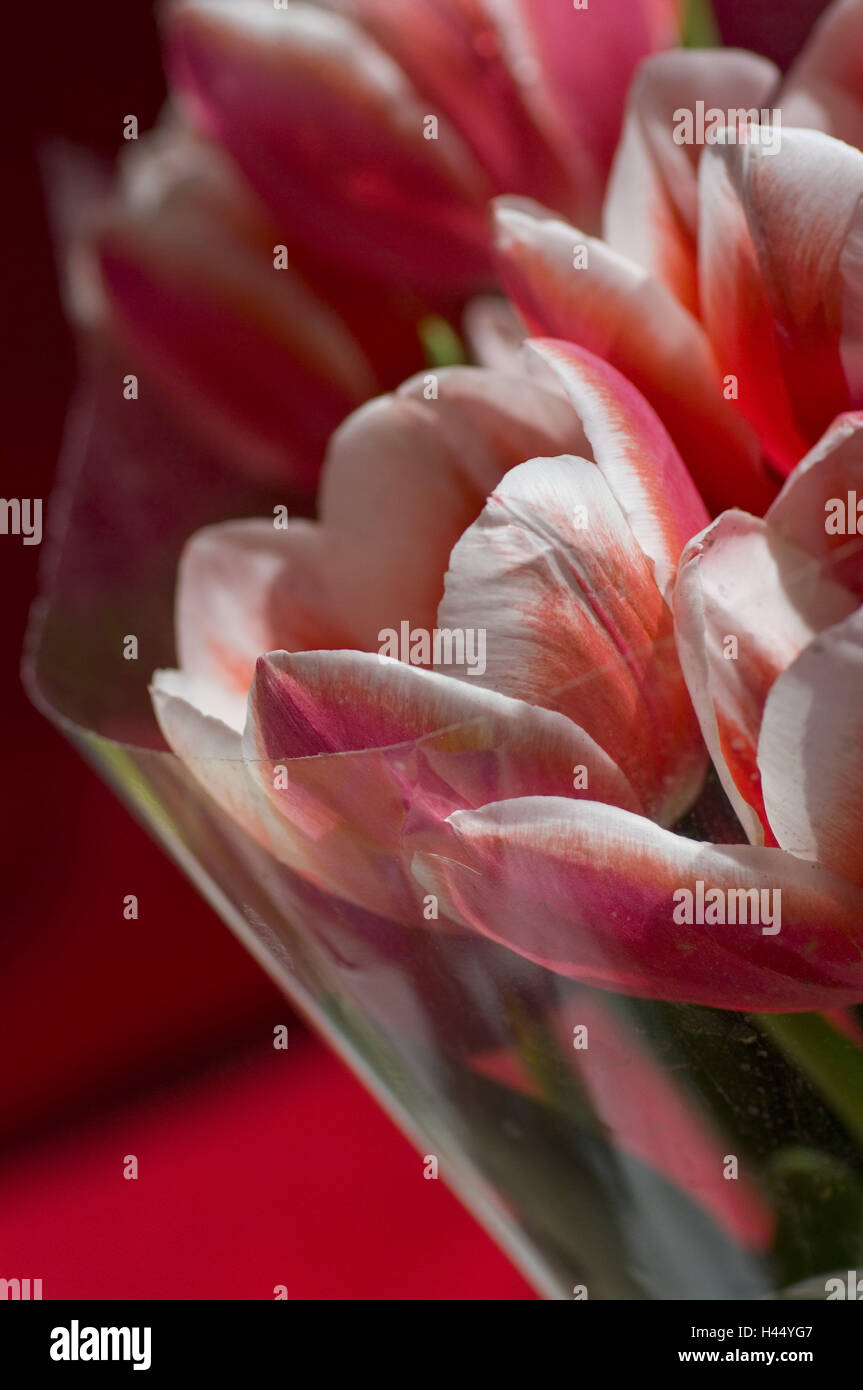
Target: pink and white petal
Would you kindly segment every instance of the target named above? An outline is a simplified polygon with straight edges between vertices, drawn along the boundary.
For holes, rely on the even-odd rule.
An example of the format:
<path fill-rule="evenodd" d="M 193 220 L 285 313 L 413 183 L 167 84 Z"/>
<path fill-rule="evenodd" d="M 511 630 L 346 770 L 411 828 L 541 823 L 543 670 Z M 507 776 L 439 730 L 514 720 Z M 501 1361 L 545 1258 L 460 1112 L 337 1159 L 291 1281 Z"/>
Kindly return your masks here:
<path fill-rule="evenodd" d="M 586 350 L 564 342 L 547 339 L 531 339 L 525 349 L 556 375 L 576 410 L 592 450 L 594 459 L 624 514 L 641 549 L 653 565 L 657 584 L 664 596 L 670 595 L 681 551 L 688 540 L 707 524 L 707 512 L 690 476 L 661 421 L 639 392 L 615 369 Z"/>
<path fill-rule="evenodd" d="M 645 59 L 630 89 L 622 137 L 613 164 L 603 213 L 603 234 L 610 247 L 660 280 L 687 309 L 697 313 L 698 301 L 696 244 L 698 221 L 697 170 L 701 147 L 675 142 L 678 112 L 695 111 L 698 100 L 707 109 L 764 109 L 779 81 L 779 70 L 766 59 L 748 52 L 721 49 L 705 51 L 679 50 Z"/>
<path fill-rule="evenodd" d="M 244 738 L 246 757 L 299 759 L 375 751 L 394 751 L 399 766 L 406 768 L 415 748 L 434 748 L 443 774 L 448 756 L 453 760 L 449 771 L 463 795 L 475 798 L 500 785 L 511 796 L 520 780 L 537 780 L 558 794 L 573 793 L 573 766 L 580 761 L 588 770 L 590 798 L 631 806 L 640 804 L 617 765 L 584 730 L 562 716 L 491 691 L 469 680 L 454 680 L 442 674 L 381 655 L 349 651 L 295 653 L 273 652 L 259 659 Z"/>
<path fill-rule="evenodd" d="M 776 849 L 718 845 L 685 839 L 618 808 L 552 798 L 528 798 L 455 813 L 414 855 L 414 873 L 425 891 L 435 894 L 448 915 L 556 973 L 623 994 L 747 1011 L 805 1011 L 854 1003 L 863 998 L 863 944 L 860 937 L 863 892 L 831 871 Z M 697 924 L 698 882 L 702 893 L 719 889 L 726 916 L 752 916 L 753 921 Z M 755 921 L 753 894 L 758 895 L 758 916 Z"/>
<path fill-rule="evenodd" d="M 758 757 L 767 815 L 780 846 L 806 859 L 813 859 L 863 887 L 863 613 L 860 608 L 849 617 L 820 634 L 777 679 L 767 699 L 758 747 Z"/>
<path fill-rule="evenodd" d="M 854 405 L 842 361 L 843 301 L 849 292 L 841 271 L 841 259 L 863 188 L 863 153 L 814 131 L 782 129 L 780 148 L 771 154 L 765 144 L 718 145 L 707 150 L 701 164 L 701 209 L 700 276 L 702 314 L 722 371 L 738 376 L 740 409 L 760 433 L 773 460 L 788 472 L 837 414 Z"/>
<path fill-rule="evenodd" d="M 586 768 L 589 794 L 632 807 L 640 804 L 624 775 L 588 735 L 563 717 L 405 663 L 363 652 L 273 653 L 259 660 L 243 744 L 252 776 L 305 849 L 305 858 L 315 864 L 314 882 L 394 920 L 422 925 L 421 904 L 403 852 L 414 836 L 441 822 L 454 808 L 480 805 L 489 796 L 519 796 L 528 788 L 573 795 L 575 769 Z"/>
<path fill-rule="evenodd" d="M 484 367 L 512 373 L 523 371 L 522 347 L 526 329 L 508 301 L 498 296 L 476 296 L 467 304 L 462 321 L 462 332 L 469 349 L 471 359 Z"/>
<path fill-rule="evenodd" d="M 199 677 L 190 677 L 181 671 L 161 670 L 154 673 L 150 693 L 159 726 L 168 745 L 217 805 L 257 842 L 282 862 L 293 862 L 297 868 L 304 864 L 302 854 L 297 853 L 288 827 L 281 821 L 264 794 L 249 775 L 242 751 L 242 732 L 245 716 L 246 699 L 229 695 L 218 685 Z"/>
<path fill-rule="evenodd" d="M 591 351 L 622 373 L 653 407 L 671 435 L 710 511 L 715 512 L 732 501 L 761 513 L 776 491 L 762 469 L 758 439 L 723 395 L 723 383 L 705 330 L 661 282 L 599 242 L 543 210 L 512 206 L 502 199 L 495 203 L 496 252 L 502 281 L 533 335 L 567 340 Z"/>
<path fill-rule="evenodd" d="M 454 542 L 482 505 L 482 493 L 468 485 L 462 470 L 462 460 L 454 455 L 436 426 L 436 414 L 420 401 L 397 394 L 377 399 L 347 419 L 332 437 L 323 474 L 319 507 L 332 550 L 342 541 L 359 554 L 350 587 L 364 596 L 365 619 L 358 639 L 346 644 L 377 650 L 379 630 L 405 621 L 420 628 L 433 628 L 449 552 Z"/>
<path fill-rule="evenodd" d="M 131 345 L 164 390 L 190 412 L 197 429 L 224 451 L 228 446 L 245 471 L 282 480 L 290 476 L 307 488 L 316 481 L 328 434 L 349 410 L 374 393 L 378 383 L 369 363 L 341 319 L 298 278 L 295 270 L 273 273 L 273 243 L 279 239 L 254 198 L 225 155 L 183 129 L 170 124 L 147 137 L 123 162 L 121 195 L 91 216 L 86 253 L 100 274 L 101 326 Z"/>
<path fill-rule="evenodd" d="M 175 752 L 185 759 L 198 757 L 229 760 L 242 759 L 242 736 L 246 720 L 247 691 L 230 691 L 221 681 L 209 679 L 206 675 L 178 670 L 157 670 L 154 674 L 150 692 L 164 737 Z"/>
<path fill-rule="evenodd" d="M 405 622 L 431 630 L 443 591 L 443 578 L 453 544 L 479 513 L 488 494 L 508 469 L 539 452 L 556 453 L 585 446 L 582 430 L 567 398 L 532 381 L 524 371 L 511 375 L 474 368 L 451 368 L 422 376 L 409 380 L 396 393 L 372 402 L 349 418 L 333 436 L 322 478 L 320 509 L 334 552 L 343 541 L 352 555 L 361 548 L 350 584 L 355 604 L 361 601 L 365 620 L 359 633 L 359 646 L 378 649 L 378 631 Z"/>
<path fill-rule="evenodd" d="M 604 4 L 579 7 L 554 0 L 490 0 L 514 69 L 549 133 L 549 138 L 571 151 L 590 150 L 600 176 L 607 172 L 620 134 L 622 113 L 627 90 L 639 62 L 654 51 L 672 46 L 679 41 L 679 9 L 675 0 L 604 0 Z"/>
<path fill-rule="evenodd" d="M 779 354 L 772 311 L 762 277 L 756 248 L 728 166 L 717 151 L 707 150 L 700 164 L 699 298 L 701 316 L 723 376 L 735 378 L 739 411 L 756 431 L 770 460 L 781 473 L 788 474 L 808 446 L 795 420 Z"/>
<path fill-rule="evenodd" d="M 432 630 L 452 545 L 480 512 L 486 497 L 505 471 L 538 450 L 555 452 L 584 446 L 584 434 L 567 398 L 532 381 L 523 370 L 516 376 L 467 367 L 435 373 L 435 399 L 425 399 L 427 375 L 408 382 L 396 394 L 376 400 L 346 420 L 331 441 L 322 484 L 321 523 L 291 520 L 286 531 L 267 521 L 246 521 L 205 529 L 190 541 L 181 564 L 177 618 L 180 658 L 187 671 L 223 681 L 229 689 L 248 690 L 256 659 L 263 651 L 351 647 L 379 650 L 381 629 L 408 624 Z"/>
<path fill-rule="evenodd" d="M 856 597 L 822 573 L 821 563 L 760 520 L 736 511 L 726 513 L 689 544 L 682 558 L 674 596 L 675 631 L 680 660 L 705 741 L 723 785 L 752 844 L 773 840 L 765 814 L 756 753 L 765 702 L 773 682 L 822 629 L 840 620 L 856 607 Z"/>
<path fill-rule="evenodd" d="M 167 48 L 171 75 L 192 121 L 227 149 L 276 219 L 302 241 L 345 265 L 388 279 L 400 277 L 426 290 L 478 287 L 488 281 L 484 203 L 493 190 L 458 135 L 441 116 L 436 141 L 424 138 L 426 104 L 394 61 L 368 35 L 345 18 L 308 4 L 293 3 L 284 10 L 227 0 L 219 4 L 190 0 L 167 14 Z"/>
<path fill-rule="evenodd" d="M 863 412 L 849 413 L 838 417 L 790 476 L 764 518 L 769 526 L 806 552 L 823 560 L 823 571 L 863 600 Z"/>
<path fill-rule="evenodd" d="M 286 531 L 263 519 L 205 528 L 189 542 L 181 563 L 177 615 L 180 660 L 187 671 L 223 681 L 229 689 L 248 691 L 257 657 L 264 651 L 354 647 L 378 651 L 380 630 L 405 622 L 432 630 L 452 545 L 480 511 L 488 493 L 507 469 L 539 449 L 583 447 L 583 432 L 567 399 L 532 382 L 523 371 L 518 377 L 462 367 L 436 373 L 437 399 L 424 399 L 425 376 L 408 382 L 395 394 L 375 400 L 347 419 L 331 440 L 322 483 L 320 523 L 291 519 Z"/>
<path fill-rule="evenodd" d="M 839 0 L 830 5 L 817 22 L 800 54 L 790 69 L 782 87 L 781 104 L 783 119 L 787 124 L 817 129 L 858 148 L 863 147 L 863 3 L 859 0 Z"/>
<path fill-rule="evenodd" d="M 688 809 L 702 782 L 705 764 L 704 749 L 677 659 L 671 613 L 656 585 L 651 566 L 638 547 L 628 523 L 605 478 L 593 462 L 571 456 L 531 460 L 510 471 L 494 491 L 477 521 L 468 529 L 453 550 L 437 624 L 441 629 L 482 631 L 486 634 L 485 667 L 474 678 L 486 687 L 567 715 L 610 753 L 629 778 L 648 813 L 670 823 Z M 463 669 L 450 665 L 451 674 L 464 675 Z"/>
<path fill-rule="evenodd" d="M 497 191 L 523 192 L 548 197 L 556 206 L 573 195 L 567 168 L 541 133 L 506 62 L 502 45 L 484 0 L 412 0 L 409 6 L 393 4 L 391 0 L 326 0 L 330 7 L 350 16 L 390 54 L 427 102 L 426 110 L 443 115 L 460 134 Z"/>
<path fill-rule="evenodd" d="M 585 448 L 585 435 L 567 398 L 553 377 L 541 383 L 525 374 L 523 363 L 516 373 L 473 367 L 454 367 L 413 376 L 394 393 L 357 411 L 335 436 L 322 480 L 321 508 L 328 523 L 348 527 L 369 491 L 382 494 L 373 500 L 376 510 L 406 474 L 413 481 L 425 478 L 425 467 L 412 467 L 409 451 L 401 447 L 392 459 L 386 429 L 392 428 L 394 444 L 405 419 L 420 418 L 429 436 L 450 453 L 461 477 L 458 485 L 483 499 L 506 471 L 537 452 L 552 453 Z M 369 487 L 367 469 L 376 468 L 373 487 Z M 363 516 L 363 528 L 373 518 Z"/>
<path fill-rule="evenodd" d="M 362 558 L 332 543 L 323 528 L 313 522 L 291 520 L 286 531 L 265 520 L 246 520 L 208 527 L 195 534 L 185 547 L 179 567 L 176 621 L 179 656 L 184 671 L 246 696 L 254 677 L 255 663 L 261 653 L 278 648 L 290 650 L 358 645 L 364 616 L 357 608 L 350 577 Z"/>

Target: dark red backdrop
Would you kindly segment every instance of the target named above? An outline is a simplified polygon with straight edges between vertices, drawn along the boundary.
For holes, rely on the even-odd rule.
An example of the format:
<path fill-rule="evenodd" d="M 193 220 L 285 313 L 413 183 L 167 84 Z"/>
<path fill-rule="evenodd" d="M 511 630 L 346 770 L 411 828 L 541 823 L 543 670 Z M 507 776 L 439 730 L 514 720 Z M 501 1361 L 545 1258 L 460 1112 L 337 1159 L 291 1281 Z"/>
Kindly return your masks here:
<path fill-rule="evenodd" d="M 440 1184 L 422 1181 L 420 1161 L 344 1070 L 291 1017 L 277 994 L 194 892 L 52 729 L 29 707 L 16 675 L 26 613 L 35 585 L 39 549 L 0 536 L 4 662 L 2 844 L 5 888 L 0 957 L 0 1277 L 42 1277 L 46 1297 L 271 1297 L 275 1284 L 286 1284 L 292 1298 L 530 1298 L 521 1279 Z M 71 348 L 60 312 L 33 151 L 46 136 L 59 135 L 108 153 L 116 149 L 123 115 L 133 111 L 146 129 L 162 102 L 161 78 L 151 5 L 81 0 L 74 6 L 18 8 L 19 40 L 8 49 L 6 83 L 14 104 L 1 127 L 7 176 L 6 331 L 3 495 L 47 498 L 73 369 Z M 741 0 L 720 5 L 727 40 L 759 47 L 782 61 L 791 55 L 822 0 Z M 124 923 L 117 909 L 132 877 L 147 884 L 148 913 L 137 923 Z M 274 1054 L 269 1042 L 274 1021 L 290 1024 L 290 1051 Z M 139 1181 L 122 1180 L 124 1155 L 139 1157 Z"/>

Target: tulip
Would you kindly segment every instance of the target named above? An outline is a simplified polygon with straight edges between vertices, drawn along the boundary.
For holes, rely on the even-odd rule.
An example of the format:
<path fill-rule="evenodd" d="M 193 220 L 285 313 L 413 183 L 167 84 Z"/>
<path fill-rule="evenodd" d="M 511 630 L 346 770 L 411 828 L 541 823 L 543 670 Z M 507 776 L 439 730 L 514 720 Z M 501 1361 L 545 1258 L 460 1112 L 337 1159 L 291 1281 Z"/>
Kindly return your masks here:
<path fill-rule="evenodd" d="M 405 7 L 382 0 L 346 0 L 326 6 L 195 2 L 173 6 L 165 23 L 169 72 L 189 119 L 228 150 L 277 222 L 342 263 L 385 280 L 396 278 L 427 291 L 475 288 L 490 279 L 485 203 L 495 192 L 525 193 L 594 223 L 617 138 L 627 85 L 641 57 L 676 40 L 678 15 L 675 0 L 615 0 L 582 11 L 548 0 L 418 0 Z"/>
<path fill-rule="evenodd" d="M 863 998 L 863 964 L 854 929 L 863 911 L 863 893 L 843 877 L 777 849 L 702 843 L 684 838 L 617 807 L 563 798 L 510 799 L 453 813 L 442 833 L 415 856 L 414 869 L 422 886 L 439 900 L 443 912 L 558 974 L 625 994 L 741 1010 L 795 1012 L 853 1003 Z M 726 894 L 739 888 L 782 892 L 782 930 L 778 936 L 763 936 L 750 923 L 682 923 L 673 921 L 675 894 L 684 890 L 695 895 L 699 881 Z"/>
<path fill-rule="evenodd" d="M 860 924 L 863 919 L 863 816 L 858 753 L 863 737 L 863 545 L 824 528 L 835 495 L 856 494 L 863 480 L 863 416 L 840 418 L 794 472 L 764 519 L 727 512 L 686 545 L 672 597 L 683 672 L 714 764 L 752 844 L 712 844 L 686 839 L 622 807 L 555 798 L 510 799 L 453 813 L 416 855 L 414 869 L 424 887 L 438 897 L 448 915 L 560 974 L 630 994 L 744 1010 L 792 1012 L 842 1006 L 863 998 Z M 781 903 L 780 931 L 728 913 L 703 912 L 700 922 L 674 910 L 674 904 L 724 894 L 728 904 L 742 892 Z"/>
<path fill-rule="evenodd" d="M 547 1028 L 554 1038 L 564 1077 L 588 1098 L 605 1138 L 626 1161 L 631 1158 L 660 1174 L 711 1215 L 717 1224 L 743 1246 L 757 1252 L 769 1247 L 774 1231 L 772 1217 L 757 1189 L 747 1180 L 728 1182 L 723 1175 L 726 1142 L 721 1139 L 686 1087 L 684 1078 L 667 1072 L 615 1004 L 587 990 L 576 990 L 548 1017 Z M 476 1053 L 471 1063 L 478 1072 L 538 1101 L 544 1099 L 536 1078 L 514 1050 L 499 1049 Z M 573 1029 L 584 1029 L 590 1045 L 578 1050 L 573 1048 Z"/>
<path fill-rule="evenodd" d="M 863 144 L 863 113 L 850 78 L 863 43 L 863 4 L 850 0 L 831 9 L 783 84 L 769 61 L 741 52 L 660 54 L 644 61 L 632 88 L 603 212 L 604 240 L 592 238 L 546 208 L 507 198 L 496 205 L 496 242 L 500 275 L 529 332 L 569 339 L 603 356 L 627 375 L 660 414 L 713 514 L 734 503 L 761 515 L 783 480 L 839 413 L 863 406 L 860 348 L 862 288 L 858 205 L 863 194 L 863 152 L 841 141 Z M 726 126 L 721 141 L 698 146 L 675 141 L 676 121 L 699 105 L 727 113 L 732 126 L 737 109 L 778 114 L 774 129 L 744 140 Z M 805 120 L 813 129 L 788 128 Z"/>
<path fill-rule="evenodd" d="M 478 932 L 560 975 L 636 996 L 769 1012 L 840 1008 L 863 997 L 863 958 L 856 944 L 863 883 L 853 855 L 860 803 L 846 751 L 860 744 L 860 581 L 856 547 L 821 524 L 824 509 L 857 510 L 859 416 L 839 414 L 855 396 L 855 224 L 863 155 L 826 132 L 784 128 L 781 147 L 726 142 L 698 151 L 675 145 L 667 118 L 694 93 L 719 105 L 764 105 L 776 81 L 768 63 L 737 54 L 667 56 L 645 64 L 634 91 L 606 207 L 607 238 L 630 238 L 626 254 L 522 197 L 497 205 L 498 255 L 510 295 L 534 332 L 516 371 L 513 326 L 498 307 L 474 306 L 473 331 L 502 366 L 430 372 L 358 410 L 334 433 L 323 472 L 317 521 L 240 521 L 193 536 L 182 561 L 177 609 L 180 670 L 156 674 L 152 695 L 164 737 L 213 796 L 283 863 L 325 892 L 409 927 Z M 225 77 L 234 7 L 178 10 L 189 115 L 225 143 L 271 211 L 289 190 L 270 182 L 279 150 L 256 120 L 237 122 L 243 84 Z M 261 47 L 274 19 L 250 10 L 238 50 L 242 72 L 264 62 L 266 105 L 289 68 L 288 108 L 310 95 L 313 70 L 347 54 L 349 20 L 300 8 L 295 42 Z M 692 841 L 675 830 L 701 794 L 708 753 L 750 843 Z M 417 206 L 434 232 L 422 276 L 445 247 L 457 281 L 472 275 L 441 164 Z M 340 130 L 362 94 L 359 145 L 375 150 L 391 66 L 372 63 L 373 84 L 359 59 L 348 62 L 344 109 L 327 106 Z M 787 81 L 790 104 L 823 92 L 836 32 L 855 18 L 849 5 L 833 13 Z M 366 166 L 358 165 L 363 215 L 351 222 L 353 192 L 316 186 L 313 202 L 323 225 L 338 212 L 363 257 L 373 241 Z M 378 187 L 400 264 L 414 252 L 413 217 L 387 180 Z M 438 12 L 422 7 L 423 54 L 398 30 L 411 80 L 430 63 Z M 392 46 L 397 42 L 387 8 L 358 2 L 353 10 Z M 712 525 L 686 464 L 715 511 L 727 489 L 751 511 L 723 512 Z M 482 659 L 466 666 L 456 635 L 481 636 Z M 308 130 L 296 166 L 310 179 L 315 131 Z M 451 175 L 464 153 L 447 138 L 438 154 Z M 811 179 L 817 199 L 799 198 L 800 179 Z M 469 157 L 476 160 L 484 137 L 473 129 Z M 829 121 L 842 105 L 829 83 Z"/>
<path fill-rule="evenodd" d="M 670 823 L 690 807 L 704 778 L 705 750 L 674 649 L 670 595 L 681 549 L 708 519 L 678 456 L 657 418 L 620 375 L 589 355 L 552 342 L 531 345 L 540 378 L 466 368 L 440 372 L 434 398 L 424 377 L 363 408 L 336 432 L 324 472 L 320 522 L 297 521 L 282 533 L 265 520 L 210 528 L 191 539 L 182 562 L 178 603 L 179 672 L 157 673 L 152 692 L 165 739 L 229 811 L 281 860 L 319 886 L 382 915 L 417 926 L 438 918 L 411 872 L 411 851 L 457 810 L 524 796 L 583 796 Z M 483 673 L 423 668 L 380 655 L 380 634 L 404 621 L 417 628 L 483 628 L 491 660 Z"/>

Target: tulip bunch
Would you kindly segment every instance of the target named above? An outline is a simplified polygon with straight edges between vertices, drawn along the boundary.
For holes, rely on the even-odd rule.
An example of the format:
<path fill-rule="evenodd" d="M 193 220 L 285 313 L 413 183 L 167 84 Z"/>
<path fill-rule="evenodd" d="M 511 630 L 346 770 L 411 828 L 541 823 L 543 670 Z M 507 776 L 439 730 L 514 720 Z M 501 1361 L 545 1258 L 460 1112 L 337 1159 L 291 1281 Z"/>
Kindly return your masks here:
<path fill-rule="evenodd" d="M 835 4 L 784 82 L 768 61 L 741 52 L 674 52 L 646 58 L 632 87 L 598 231 L 594 218 L 614 143 L 618 92 L 640 56 L 669 39 L 670 6 L 602 6 L 574 44 L 579 16 L 545 3 L 419 2 L 408 21 L 393 5 L 359 0 L 322 9 L 183 4 L 169 22 L 169 53 L 180 93 L 196 223 L 218 143 L 268 212 L 334 258 L 425 291 L 487 289 L 492 261 L 511 300 L 471 305 L 481 365 L 429 369 L 351 414 L 331 436 L 314 519 L 236 521 L 195 534 L 182 559 L 176 611 L 180 670 L 156 673 L 152 693 L 163 736 L 215 798 L 281 862 L 323 890 L 417 931 L 478 932 L 555 973 L 626 994 L 760 1012 L 829 1009 L 863 1000 L 863 548 L 856 527 L 834 523 L 863 497 L 863 257 L 860 250 L 863 114 L 854 76 L 863 52 L 863 3 Z M 229 281 L 248 271 L 260 297 L 254 332 L 281 320 L 327 376 L 341 329 L 308 334 L 312 302 L 278 305 L 259 256 L 235 254 L 245 210 L 231 199 L 207 204 L 214 259 L 184 296 L 208 311 L 167 351 L 200 396 L 215 385 L 196 333 L 210 333 Z M 151 263 L 147 304 L 181 271 L 190 243 L 160 216 L 151 228 L 115 213 L 99 244 L 112 310 L 147 332 L 121 287 L 137 248 Z M 678 144 L 679 114 L 700 102 L 721 110 L 777 110 L 773 145 L 737 131 L 701 148 Z M 386 655 L 385 632 L 483 633 L 483 669 L 446 657 L 430 668 Z M 715 800 L 717 779 L 733 809 L 718 843 L 682 834 L 706 786 Z M 572 72 L 616 57 L 590 109 Z M 781 910 L 768 933 L 757 924 L 766 893 Z M 423 140 L 424 106 L 434 106 L 440 140 Z M 693 921 L 674 907 L 686 897 L 703 905 Z M 154 238 L 171 242 L 157 266 Z M 493 233 L 483 210 L 494 193 Z"/>
<path fill-rule="evenodd" d="M 164 48 L 173 97 L 155 132 L 128 147 L 115 195 L 91 217 L 86 252 L 86 318 L 140 367 L 214 454 L 255 480 L 274 480 L 299 495 L 313 494 L 327 439 L 348 411 L 420 369 L 427 323 L 457 319 L 469 295 L 496 285 L 488 217 L 488 200 L 501 193 L 538 199 L 595 230 L 630 79 L 640 59 L 677 41 L 678 0 L 607 0 L 579 11 L 566 0 L 266 0 L 174 0 L 164 11 Z"/>

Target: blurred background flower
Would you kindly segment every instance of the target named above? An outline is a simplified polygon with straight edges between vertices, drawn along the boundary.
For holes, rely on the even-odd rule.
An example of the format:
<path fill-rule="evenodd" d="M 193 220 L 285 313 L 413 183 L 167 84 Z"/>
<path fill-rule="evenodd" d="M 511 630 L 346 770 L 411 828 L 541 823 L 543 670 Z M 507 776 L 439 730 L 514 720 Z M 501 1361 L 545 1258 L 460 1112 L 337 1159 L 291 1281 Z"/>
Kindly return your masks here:
<path fill-rule="evenodd" d="M 130 142 L 115 189 L 107 178 L 88 219 L 79 214 L 72 268 L 73 299 L 85 324 L 124 346 L 201 432 L 209 448 L 242 470 L 312 493 L 327 438 L 340 419 L 362 400 L 398 383 L 423 363 L 423 329 L 441 318 L 458 321 L 467 294 L 495 284 L 488 227 L 488 199 L 503 192 L 535 196 L 589 227 L 596 226 L 631 75 L 642 56 L 678 41 L 679 0 L 614 0 L 581 12 L 554 0 L 481 0 L 344 0 L 322 5 L 266 0 L 180 0 L 163 11 L 163 40 L 172 96 L 154 132 Z"/>

